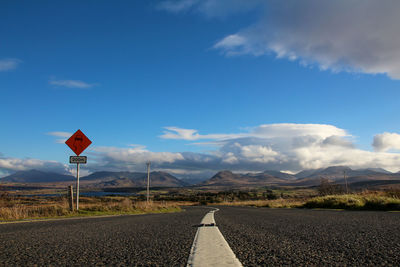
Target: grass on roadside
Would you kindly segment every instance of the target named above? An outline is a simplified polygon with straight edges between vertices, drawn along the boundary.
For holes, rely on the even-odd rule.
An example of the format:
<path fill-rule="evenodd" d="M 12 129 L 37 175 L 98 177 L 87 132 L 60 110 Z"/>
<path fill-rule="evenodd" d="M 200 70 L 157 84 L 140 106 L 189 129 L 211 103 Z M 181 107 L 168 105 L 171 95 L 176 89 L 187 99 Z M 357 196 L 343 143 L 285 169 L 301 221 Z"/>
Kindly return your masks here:
<path fill-rule="evenodd" d="M 387 192 L 367 191 L 362 193 L 343 195 L 331 195 L 306 198 L 283 198 L 272 200 L 260 200 L 238 201 L 214 203 L 210 203 L 210 205 L 244 206 L 279 208 L 311 208 L 334 209 L 359 210 L 371 210 L 394 211 L 400 211 L 400 195 L 396 192 Z"/>
<path fill-rule="evenodd" d="M 142 201 L 134 201 L 130 198 L 126 197 L 82 198 L 80 202 L 79 211 L 70 211 L 68 204 L 67 199 L 63 198 L 50 198 L 46 199 L 40 198 L 20 198 L 0 198 L 0 221 L 43 218 L 66 217 L 87 216 L 110 215 L 138 214 L 151 213 L 155 213 L 176 212 L 181 210 L 179 203 L 165 202 L 151 202 L 148 204 Z"/>
<path fill-rule="evenodd" d="M 257 200 L 239 201 L 227 202 L 213 203 L 209 205 L 218 205 L 237 206 L 246 206 L 259 207 L 280 208 L 295 208 L 299 207 L 305 203 L 305 201 L 301 199 L 293 198 L 285 198 L 285 199 L 263 200 Z"/>
<path fill-rule="evenodd" d="M 348 195 L 333 195 L 317 197 L 311 199 L 306 202 L 302 207 L 309 208 L 321 208 L 336 209 L 359 210 L 381 210 L 385 211 L 392 210 L 400 210 L 400 198 L 391 197 L 377 194 L 350 194 Z"/>

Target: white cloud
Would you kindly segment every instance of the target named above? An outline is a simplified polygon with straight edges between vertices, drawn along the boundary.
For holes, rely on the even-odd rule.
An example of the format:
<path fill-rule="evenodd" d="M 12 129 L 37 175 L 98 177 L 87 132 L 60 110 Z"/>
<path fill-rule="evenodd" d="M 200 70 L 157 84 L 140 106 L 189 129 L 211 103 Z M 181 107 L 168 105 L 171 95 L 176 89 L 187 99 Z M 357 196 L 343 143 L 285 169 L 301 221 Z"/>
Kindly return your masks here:
<path fill-rule="evenodd" d="M 16 69 L 18 66 L 22 61 L 18 59 L 4 59 L 0 60 L 0 71 L 7 71 Z"/>
<path fill-rule="evenodd" d="M 217 43 L 214 47 L 217 48 L 235 48 L 239 46 L 244 46 L 246 43 L 246 39 L 239 35 L 234 34 L 226 37 L 222 40 Z"/>
<path fill-rule="evenodd" d="M 216 140 L 226 140 L 235 138 L 252 137 L 268 138 L 290 136 L 303 136 L 314 135 L 316 134 L 321 137 L 340 136 L 347 136 L 346 131 L 331 125 L 317 124 L 303 124 L 283 123 L 278 124 L 265 124 L 251 129 L 251 132 L 228 134 L 207 134 L 203 135 L 198 133 L 198 130 L 190 129 L 185 129 L 177 127 L 163 127 L 167 130 L 160 137 L 164 139 L 189 140 L 190 141 L 203 139 Z M 212 144 L 211 142 L 206 144 Z"/>
<path fill-rule="evenodd" d="M 68 138 L 72 136 L 72 133 L 67 132 L 63 132 L 58 131 L 54 132 L 50 132 L 46 134 L 49 135 L 57 137 L 62 137 L 58 139 L 56 139 L 56 143 L 62 143 L 62 144 L 66 142 Z"/>
<path fill-rule="evenodd" d="M 193 10 L 198 13 L 205 15 L 206 17 L 215 18 L 224 18 L 230 15 L 240 13 L 247 12 L 253 9 L 262 5 L 265 0 L 220 0 L 169 0 L 161 2 L 158 6 L 158 10 L 159 9 L 165 10 L 174 13 L 183 12 L 187 12 Z"/>
<path fill-rule="evenodd" d="M 200 138 L 200 136 L 197 132 L 197 130 L 189 129 L 184 129 L 176 127 L 165 127 L 166 130 L 168 130 L 168 131 L 164 131 L 164 134 L 160 136 L 161 138 L 166 139 L 177 139 L 192 140 L 196 140 Z"/>
<path fill-rule="evenodd" d="M 232 138 L 232 135 L 228 134 L 218 134 L 200 135 L 197 130 L 189 129 L 185 129 L 177 127 L 163 127 L 168 131 L 164 131 L 164 134 L 160 136 L 161 138 L 166 139 L 174 139 L 189 140 L 210 139 L 216 139 L 220 140 L 228 138 Z"/>
<path fill-rule="evenodd" d="M 400 134 L 392 133 L 379 134 L 375 136 L 373 146 L 376 151 L 368 151 L 357 148 L 353 141 L 354 137 L 345 130 L 332 125 L 318 124 L 303 124 L 283 123 L 281 124 L 264 124 L 239 133 L 213 134 L 199 134 L 198 130 L 173 127 L 167 127 L 168 132 L 160 137 L 165 138 L 185 140 L 190 143 L 196 140 L 206 140 L 207 144 L 214 144 L 214 148 L 206 153 L 184 152 L 159 152 L 151 151 L 140 145 L 131 145 L 125 148 L 109 147 L 93 147 L 89 153 L 90 159 L 85 169 L 90 172 L 107 170 L 112 171 L 145 171 L 145 162 L 152 161 L 152 170 L 167 170 L 181 176 L 193 176 L 200 177 L 203 173 L 205 178 L 210 174 L 225 169 L 240 172 L 251 172 L 269 170 L 284 170 L 288 172 L 295 172 L 306 169 L 322 168 L 335 165 L 344 165 L 354 168 L 383 168 L 392 171 L 400 171 L 400 153 L 391 153 L 385 152 L 391 149 L 400 149 Z M 19 159 L 0 156 L 0 171 L 23 170 L 35 168 L 53 170 L 69 170 L 69 167 L 57 162 L 32 159 Z M 59 137 L 64 137 L 71 134 L 64 132 L 53 132 L 50 134 Z"/>
<path fill-rule="evenodd" d="M 49 161 L 27 158 L 29 159 L 23 159 L 7 157 L 2 156 L 0 159 L 0 171 L 7 173 L 18 171 L 22 171 L 34 169 L 55 172 L 64 173 L 68 173 L 69 166 L 63 164 L 56 161 Z"/>
<path fill-rule="evenodd" d="M 179 160 L 183 160 L 183 156 L 179 153 L 163 152 L 153 152 L 149 151 L 143 146 L 137 146 L 133 147 L 126 148 L 108 147 L 96 147 L 92 148 L 92 155 L 94 156 L 96 163 L 96 168 L 104 168 L 117 170 L 120 169 L 136 170 L 138 165 L 144 165 L 147 161 L 151 161 L 153 165 L 166 165 L 171 164 Z"/>
<path fill-rule="evenodd" d="M 399 150 L 400 150 L 400 134 L 394 133 L 390 133 L 386 132 L 384 133 L 375 135 L 374 138 L 373 142 L 373 146 L 376 151 L 387 151 L 392 149 Z"/>
<path fill-rule="evenodd" d="M 160 3 L 157 7 L 160 9 L 166 10 L 170 12 L 174 12 L 175 13 L 188 10 L 199 2 L 199 0 L 184 0 L 180 1 L 165 1 Z"/>
<path fill-rule="evenodd" d="M 85 89 L 93 87 L 99 84 L 91 84 L 78 80 L 50 80 L 49 83 L 51 85 L 64 87 L 71 88 L 76 88 Z"/>
<path fill-rule="evenodd" d="M 143 169 L 144 163 L 148 160 L 152 161 L 155 168 L 172 170 L 176 169 L 178 173 L 198 171 L 209 173 L 224 169 L 229 169 L 235 171 L 261 171 L 269 169 L 293 172 L 311 168 L 320 168 L 335 165 L 345 165 L 355 168 L 380 167 L 398 172 L 400 166 L 400 155 L 395 153 L 388 153 L 374 152 L 358 149 L 352 141 L 353 137 L 345 130 L 332 125 L 316 124 L 301 124 L 284 123 L 280 124 L 267 124 L 251 128 L 247 132 L 220 134 L 200 134 L 198 130 L 173 127 L 166 127 L 167 131 L 160 138 L 191 141 L 206 140 L 206 145 L 214 145 L 214 150 L 204 153 L 183 152 L 179 153 L 161 152 L 150 152 L 143 147 L 123 148 L 95 148 L 99 168 L 110 167 L 116 169 L 122 168 Z"/>
<path fill-rule="evenodd" d="M 257 56 L 274 54 L 277 58 L 285 58 L 289 60 L 297 60 L 303 65 L 316 65 L 323 70 L 342 71 L 373 74 L 386 74 L 394 79 L 400 79 L 400 26 L 400 16 L 400 2 L 396 0 L 379 1 L 375 0 L 334 0 L 287 0 L 283 1 L 273 0 L 256 1 L 240 0 L 231 1 L 223 0 L 203 0 L 187 6 L 181 11 L 193 10 L 207 17 L 226 17 L 234 14 L 251 10 L 259 11 L 259 17 L 255 16 L 254 23 L 248 26 L 228 35 L 215 44 L 214 48 L 218 49 L 228 56 L 246 54 Z M 177 5 L 188 1 L 173 1 Z"/>
<path fill-rule="evenodd" d="M 332 125 L 320 124 L 304 124 L 284 123 L 279 124 L 269 124 L 261 125 L 253 129 L 253 135 L 257 137 L 266 137 L 270 138 L 275 137 L 290 137 L 297 136 L 295 137 L 308 136 L 318 136 L 324 138 L 331 136 L 346 136 L 348 135 L 345 130 L 336 127 Z"/>
<path fill-rule="evenodd" d="M 185 132 L 181 127 L 175 135 L 171 134 L 170 138 L 192 141 L 202 139 L 208 139 L 207 145 L 215 144 L 218 149 L 210 152 L 208 161 L 205 161 L 205 154 L 196 159 L 192 155 L 190 159 L 184 152 L 186 164 L 204 168 L 233 169 L 247 170 L 249 171 L 270 169 L 291 171 L 292 172 L 310 168 L 320 168 L 335 165 L 346 165 L 357 168 L 370 167 L 380 167 L 392 170 L 399 170 L 400 155 L 393 153 L 382 153 L 367 151 L 356 148 L 352 141 L 353 137 L 343 129 L 338 128 L 332 125 L 316 124 L 301 124 L 284 123 L 280 124 L 266 124 L 255 127 L 245 133 L 221 134 L 210 134 L 202 135 L 196 130 L 190 130 L 190 135 L 178 134 Z"/>

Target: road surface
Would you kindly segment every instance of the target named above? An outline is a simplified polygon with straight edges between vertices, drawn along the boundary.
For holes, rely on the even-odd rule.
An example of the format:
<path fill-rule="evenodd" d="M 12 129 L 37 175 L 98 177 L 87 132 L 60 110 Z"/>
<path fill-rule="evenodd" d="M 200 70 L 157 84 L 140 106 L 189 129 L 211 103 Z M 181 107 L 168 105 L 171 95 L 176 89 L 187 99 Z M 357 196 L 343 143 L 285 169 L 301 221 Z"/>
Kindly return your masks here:
<path fill-rule="evenodd" d="M 277 266 L 286 265 L 299 266 L 303 265 L 312 266 L 334 265 L 365 266 L 371 265 L 400 266 L 400 213 L 378 212 L 363 212 L 254 208 L 234 207 L 219 207 L 219 211 L 215 212 L 215 222 L 234 254 L 244 266 Z M 192 246 L 199 224 L 210 209 L 206 207 L 191 207 L 180 213 L 76 219 L 40 222 L 7 224 L 0 224 L 0 266 L 10 266 L 49 265 L 58 266 L 72 265 L 173 266 L 186 266 Z"/>
<path fill-rule="evenodd" d="M 55 266 L 76 265 L 82 266 L 95 265 L 102 266 L 106 265 L 137 266 L 185 266 L 187 261 L 197 228 L 193 226 L 199 224 L 202 218 L 210 209 L 200 207 L 195 207 L 179 213 L 124 216 L 101 218 L 70 219 L 66 220 L 41 222 L 6 224 L 0 225 L 0 266 L 22 266 L 33 265 L 46 266 L 51 265 Z"/>
<path fill-rule="evenodd" d="M 400 266 L 400 213 L 359 211 L 350 211 L 287 209 L 225 207 L 215 214 L 216 223 L 235 254 L 244 266 L 289 266 L 346 266 Z"/>

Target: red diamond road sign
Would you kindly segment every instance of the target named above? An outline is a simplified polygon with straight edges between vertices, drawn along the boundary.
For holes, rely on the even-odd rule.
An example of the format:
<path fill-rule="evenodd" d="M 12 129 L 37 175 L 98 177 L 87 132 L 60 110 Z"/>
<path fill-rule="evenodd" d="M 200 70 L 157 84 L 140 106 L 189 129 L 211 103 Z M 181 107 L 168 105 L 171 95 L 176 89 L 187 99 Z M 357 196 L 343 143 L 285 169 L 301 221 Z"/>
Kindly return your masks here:
<path fill-rule="evenodd" d="M 78 156 L 92 143 L 89 139 L 89 138 L 85 136 L 81 130 L 77 130 L 65 143 L 74 151 L 77 156 Z"/>

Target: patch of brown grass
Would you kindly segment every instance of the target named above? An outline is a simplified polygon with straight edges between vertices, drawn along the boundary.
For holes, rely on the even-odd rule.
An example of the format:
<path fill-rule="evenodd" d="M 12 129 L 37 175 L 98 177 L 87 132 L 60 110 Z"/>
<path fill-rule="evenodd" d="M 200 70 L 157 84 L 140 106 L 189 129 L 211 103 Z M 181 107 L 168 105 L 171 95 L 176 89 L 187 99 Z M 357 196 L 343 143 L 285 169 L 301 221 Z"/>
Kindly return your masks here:
<path fill-rule="evenodd" d="M 303 207 L 308 208 L 325 208 L 338 209 L 361 210 L 391 210 L 396 211 L 400 210 L 400 198 L 395 195 L 388 194 L 387 192 L 381 191 L 365 191 L 359 194 L 337 195 L 330 195 L 312 198 L 305 203 Z"/>
<path fill-rule="evenodd" d="M 212 205 L 218 205 L 237 206 L 247 206 L 260 207 L 281 208 L 294 208 L 302 206 L 306 201 L 306 199 L 290 198 L 279 198 L 281 199 L 269 200 L 256 200 L 242 201 L 224 202 L 209 204 Z"/>
<path fill-rule="evenodd" d="M 119 214 L 130 214 L 179 211 L 181 203 L 171 202 L 157 202 L 135 201 L 127 197 L 92 198 L 88 197 L 82 197 L 80 200 L 79 211 L 70 211 L 67 199 L 65 198 L 44 198 L 39 197 L 35 198 L 19 197 L 14 197 L 10 198 L 0 198 L 0 220 L 16 220 L 34 218 L 44 218 L 65 216 L 96 215 Z"/>

